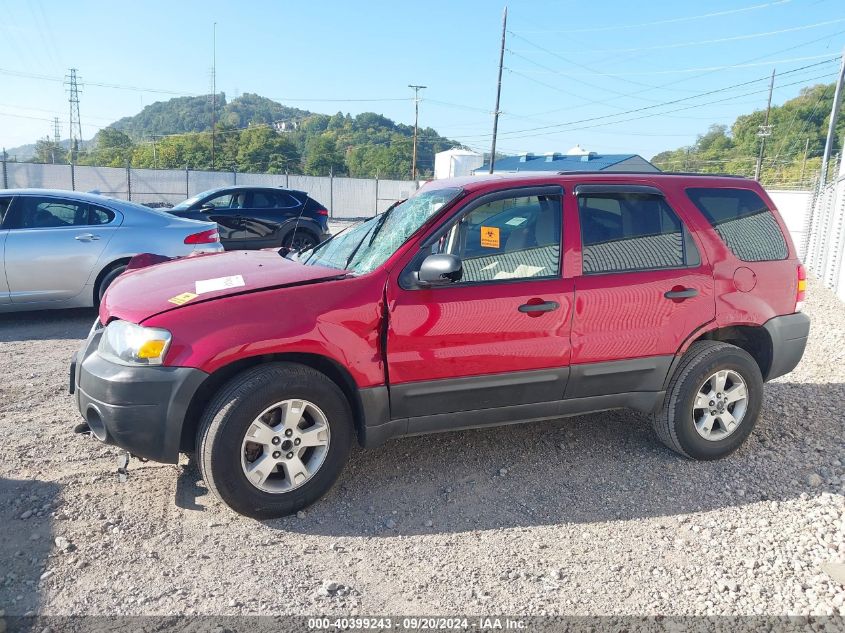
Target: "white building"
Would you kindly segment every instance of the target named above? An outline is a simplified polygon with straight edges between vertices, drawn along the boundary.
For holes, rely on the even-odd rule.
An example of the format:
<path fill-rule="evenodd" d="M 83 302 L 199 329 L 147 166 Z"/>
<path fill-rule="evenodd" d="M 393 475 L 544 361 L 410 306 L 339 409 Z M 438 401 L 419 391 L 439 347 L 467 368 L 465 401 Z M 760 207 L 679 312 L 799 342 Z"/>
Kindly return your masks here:
<path fill-rule="evenodd" d="M 473 151 L 456 148 L 436 153 L 435 155 L 434 168 L 434 178 L 438 179 L 467 176 L 472 175 L 474 170 L 482 166 L 484 162 L 482 155 Z"/>

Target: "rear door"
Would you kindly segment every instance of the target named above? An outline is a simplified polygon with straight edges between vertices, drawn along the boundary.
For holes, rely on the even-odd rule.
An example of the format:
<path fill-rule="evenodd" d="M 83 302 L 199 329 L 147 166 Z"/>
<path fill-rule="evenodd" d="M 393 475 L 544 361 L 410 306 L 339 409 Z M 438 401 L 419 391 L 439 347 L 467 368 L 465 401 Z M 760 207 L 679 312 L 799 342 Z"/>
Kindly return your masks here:
<path fill-rule="evenodd" d="M 431 245 L 422 249 L 405 269 L 399 280 L 392 278 L 388 285 L 389 326 L 386 346 L 392 417 L 398 419 L 555 401 L 563 399 L 570 357 L 569 335 L 572 300 L 572 280 L 561 277 L 561 190 L 560 186 L 503 191 L 468 202 L 457 218 L 430 237 Z M 421 260 L 431 253 L 449 253 L 462 258 L 463 278 L 447 286 L 418 288 L 410 281 Z"/>
<path fill-rule="evenodd" d="M 32 303 L 68 300 L 78 295 L 88 282 L 103 251 L 122 221 L 122 215 L 113 210 L 83 201 L 57 197 L 18 195 L 10 210 L 4 257 L 5 271 L 12 303 Z"/>
<path fill-rule="evenodd" d="M 690 233 L 683 219 L 658 188 L 642 185 L 584 184 L 576 187 L 573 195 L 567 199 L 573 220 L 581 225 L 581 274 L 575 281 L 575 306 L 572 329 L 572 370 L 566 396 L 574 398 L 606 394 L 661 390 L 674 355 L 692 333 L 715 318 L 714 283 L 712 269 L 698 240 Z"/>
<path fill-rule="evenodd" d="M 9 304 L 10 300 L 8 284 L 6 278 L 3 262 L 4 262 L 5 244 L 9 231 L 5 223 L 13 198 L 12 196 L 0 196 L 0 305 Z"/>
<path fill-rule="evenodd" d="M 240 210 L 242 234 L 244 242 L 243 248 L 265 248 L 280 247 L 282 240 L 282 226 L 296 216 L 301 207 L 299 201 L 286 192 L 262 189 L 253 190 L 247 199 L 248 206 Z"/>

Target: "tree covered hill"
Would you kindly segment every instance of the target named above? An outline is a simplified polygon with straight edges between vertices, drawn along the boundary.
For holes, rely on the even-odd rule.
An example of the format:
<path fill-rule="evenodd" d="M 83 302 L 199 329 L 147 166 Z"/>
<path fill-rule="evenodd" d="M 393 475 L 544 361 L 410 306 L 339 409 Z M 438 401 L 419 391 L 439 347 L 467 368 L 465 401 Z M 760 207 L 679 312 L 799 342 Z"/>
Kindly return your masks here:
<path fill-rule="evenodd" d="M 269 173 L 305 173 L 311 175 L 341 175 L 403 179 L 410 178 L 413 147 L 413 126 L 399 124 L 377 113 L 363 113 L 353 116 L 339 112 L 333 115 L 319 114 L 285 106 L 268 98 L 248 93 L 229 101 L 222 92 L 217 98 L 214 150 L 214 169 Z M 135 167 L 210 169 L 212 165 L 211 103 L 209 96 L 176 98 L 148 105 L 135 116 L 123 118 L 97 133 L 90 145 L 72 152 L 77 163 L 124 167 L 128 161 Z M 429 128 L 420 128 L 418 144 L 418 173 L 422 178 L 431 175 L 435 153 L 459 145 Z M 69 152 L 44 138 L 35 145 L 36 161 L 53 162 L 56 155 L 64 162 L 70 159 Z"/>
<path fill-rule="evenodd" d="M 766 140 L 761 180 L 767 186 L 810 187 L 819 172 L 833 99 L 835 84 L 816 85 L 804 88 L 797 97 L 771 109 L 769 123 L 772 127 L 771 135 Z M 709 173 L 731 173 L 753 177 L 760 144 L 758 129 L 764 123 L 765 109 L 739 116 L 731 126 L 713 125 L 690 146 L 662 152 L 652 157 L 652 163 L 664 171 L 685 171 Z M 845 102 L 837 124 L 834 154 L 840 152 L 845 131 Z"/>
<path fill-rule="evenodd" d="M 166 135 L 190 132 L 202 132 L 210 129 L 212 104 L 209 95 L 193 97 L 180 97 L 161 102 L 156 102 L 145 107 L 137 115 L 122 118 L 109 126 L 127 134 L 134 141 L 142 141 L 154 135 Z M 249 125 L 264 124 L 272 125 L 274 122 L 298 120 L 311 115 L 308 111 L 288 107 L 272 100 L 252 93 L 247 93 L 228 102 L 224 93 L 220 93 L 216 99 L 216 118 L 221 124 L 231 127 L 245 127 Z"/>

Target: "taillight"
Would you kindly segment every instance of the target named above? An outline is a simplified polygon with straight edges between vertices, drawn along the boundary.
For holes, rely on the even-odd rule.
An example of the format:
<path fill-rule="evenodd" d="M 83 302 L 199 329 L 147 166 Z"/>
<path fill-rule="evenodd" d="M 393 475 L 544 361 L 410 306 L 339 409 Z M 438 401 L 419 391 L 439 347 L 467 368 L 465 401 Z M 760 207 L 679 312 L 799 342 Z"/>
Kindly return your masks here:
<path fill-rule="evenodd" d="M 797 270 L 797 282 L 796 305 L 795 311 L 798 312 L 802 310 L 804 301 L 806 296 L 806 286 L 807 284 L 806 271 L 803 265 L 799 263 Z"/>
<path fill-rule="evenodd" d="M 216 228 L 189 235 L 184 240 L 184 244 L 210 244 L 219 242 L 219 232 Z"/>
<path fill-rule="evenodd" d="M 315 211 L 316 215 L 328 217 L 329 213 L 327 209 L 321 208 Z"/>

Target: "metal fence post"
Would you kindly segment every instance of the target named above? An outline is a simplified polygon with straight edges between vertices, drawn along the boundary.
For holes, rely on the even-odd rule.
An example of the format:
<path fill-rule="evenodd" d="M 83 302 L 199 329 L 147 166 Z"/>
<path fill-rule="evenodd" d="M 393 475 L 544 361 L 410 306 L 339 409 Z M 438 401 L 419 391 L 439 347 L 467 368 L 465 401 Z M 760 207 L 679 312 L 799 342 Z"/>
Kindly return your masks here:
<path fill-rule="evenodd" d="M 289 189 L 289 173 L 287 170 L 285 173 L 285 188 L 288 189 Z"/>
<path fill-rule="evenodd" d="M 235 167 L 233 167 L 233 185 L 237 185 L 237 168 Z"/>
<path fill-rule="evenodd" d="M 330 168 L 330 191 L 329 209 L 330 217 L 334 218 L 333 211 L 333 179 L 334 181 L 333 172 L 333 168 Z"/>
<path fill-rule="evenodd" d="M 186 198 L 190 198 L 189 187 L 189 167 L 187 163 L 186 162 L 185 171 L 185 188 Z"/>
<path fill-rule="evenodd" d="M 379 183 L 378 172 L 375 181 L 375 190 L 374 213 L 374 217 L 378 215 L 379 188 Z"/>
<path fill-rule="evenodd" d="M 127 192 L 127 197 L 130 202 L 132 199 L 131 173 L 131 163 L 130 159 L 127 159 L 126 168 Z"/>
<path fill-rule="evenodd" d="M 75 167 L 73 161 L 71 161 L 70 164 L 71 186 L 71 190 L 75 192 Z"/>
<path fill-rule="evenodd" d="M 7 161 L 7 156 L 5 146 L 2 150 L 2 175 L 3 189 L 8 189 L 8 184 Z"/>

